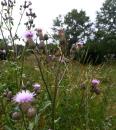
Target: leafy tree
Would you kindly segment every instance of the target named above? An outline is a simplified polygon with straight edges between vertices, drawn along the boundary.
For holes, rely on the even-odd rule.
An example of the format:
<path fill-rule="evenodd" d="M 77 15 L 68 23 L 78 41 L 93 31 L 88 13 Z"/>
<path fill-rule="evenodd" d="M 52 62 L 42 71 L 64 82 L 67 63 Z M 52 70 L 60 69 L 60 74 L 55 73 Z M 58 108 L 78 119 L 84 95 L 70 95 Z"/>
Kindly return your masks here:
<path fill-rule="evenodd" d="M 53 32 L 53 37 L 56 41 L 57 40 L 59 39 L 58 35 L 58 31 L 62 28 L 64 28 L 64 21 L 62 15 L 60 15 L 53 20 L 53 25 L 52 29 L 54 33 Z"/>
<path fill-rule="evenodd" d="M 103 6 L 99 12 L 97 12 L 96 22 L 96 26 L 97 30 L 95 39 L 98 41 L 105 39 L 108 37 L 112 38 L 110 37 L 112 37 L 116 39 L 116 0 L 106 0 L 103 5 Z"/>
<path fill-rule="evenodd" d="M 89 17 L 87 17 L 85 11 L 82 11 L 82 9 L 79 13 L 76 9 L 74 9 L 70 12 L 69 12 L 63 17 L 60 15 L 57 17 L 56 18 L 53 22 L 53 28 L 52 28 L 55 32 L 60 28 L 64 28 L 66 36 L 66 38 L 70 41 L 74 43 L 75 42 L 81 40 L 86 40 L 90 38 L 92 30 L 91 28 L 92 24 L 89 19 Z"/>
<path fill-rule="evenodd" d="M 77 10 L 78 9 L 73 9 L 64 16 L 60 15 L 57 17 L 56 18 L 53 22 L 53 28 L 52 28 L 54 32 L 53 38 L 54 37 L 56 39 L 60 38 L 58 37 L 58 33 L 57 33 L 61 28 L 63 29 L 65 33 L 65 37 L 68 44 L 65 46 L 67 46 L 66 49 L 66 54 L 69 55 L 71 47 L 73 46 L 71 45 L 81 40 L 82 41 L 86 41 L 90 39 L 91 39 L 92 33 L 93 33 L 92 26 L 93 23 L 91 23 L 88 16 L 87 17 L 85 11 L 82 11 L 82 9 L 79 13 Z"/>
<path fill-rule="evenodd" d="M 82 9 L 79 13 L 76 9 L 73 9 L 72 11 L 67 14 L 64 18 L 64 23 L 66 26 L 66 34 L 68 38 L 68 39 L 72 39 L 71 38 L 76 40 L 77 41 L 81 39 L 82 40 L 89 39 L 91 34 L 91 30 L 92 32 L 91 28 L 92 24 L 91 22 L 90 24 L 89 17 L 87 17 L 85 11 L 82 11 Z"/>

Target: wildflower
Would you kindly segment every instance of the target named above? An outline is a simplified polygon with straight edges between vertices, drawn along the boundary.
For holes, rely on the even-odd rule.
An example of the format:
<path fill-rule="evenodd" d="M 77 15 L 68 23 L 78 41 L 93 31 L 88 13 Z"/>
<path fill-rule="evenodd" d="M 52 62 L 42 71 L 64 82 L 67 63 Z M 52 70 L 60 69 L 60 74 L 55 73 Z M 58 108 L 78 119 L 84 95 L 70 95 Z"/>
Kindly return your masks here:
<path fill-rule="evenodd" d="M 93 79 L 92 82 L 93 87 L 94 86 L 99 85 L 100 81 L 96 79 Z"/>
<path fill-rule="evenodd" d="M 53 56 L 52 55 L 48 55 L 46 58 L 47 63 L 51 62 L 53 60 Z"/>
<path fill-rule="evenodd" d="M 27 31 L 25 35 L 25 36 L 27 40 L 32 40 L 32 39 L 34 35 L 32 32 L 33 31 Z"/>
<path fill-rule="evenodd" d="M 44 40 L 44 38 L 43 34 L 42 29 L 35 29 L 37 37 L 38 36 L 41 42 L 41 40 Z"/>
<path fill-rule="evenodd" d="M 44 40 L 48 41 L 46 40 L 48 40 L 48 35 L 46 34 L 44 34 Z"/>
<path fill-rule="evenodd" d="M 19 112 L 16 112 L 12 113 L 12 119 L 17 120 L 19 120 L 21 117 L 21 113 Z"/>
<path fill-rule="evenodd" d="M 39 45 L 38 46 L 39 49 L 44 49 L 45 48 L 45 44 L 44 41 L 40 41 Z"/>
<path fill-rule="evenodd" d="M 95 94 L 99 95 L 100 93 L 101 92 L 99 87 L 95 87 L 94 90 Z"/>
<path fill-rule="evenodd" d="M 11 101 L 13 94 L 12 96 L 12 91 L 8 91 L 7 94 L 7 100 L 10 101 Z"/>
<path fill-rule="evenodd" d="M 26 43 L 26 48 L 27 46 L 30 50 L 31 49 L 35 48 L 35 44 L 33 40 L 34 34 L 35 33 L 29 30 L 25 33 Z"/>
<path fill-rule="evenodd" d="M 18 103 L 25 103 L 32 102 L 34 98 L 35 94 L 30 92 L 29 90 L 22 90 L 22 91 L 17 93 L 16 96 L 14 96 L 13 100 Z"/>
<path fill-rule="evenodd" d="M 98 95 L 101 93 L 99 92 L 101 92 L 99 87 L 98 86 L 100 82 L 99 80 L 95 79 L 92 80 L 92 85 L 91 92 L 93 92 Z"/>
<path fill-rule="evenodd" d="M 37 28 L 34 30 L 38 32 L 38 33 L 42 33 L 42 29 Z"/>
<path fill-rule="evenodd" d="M 36 108 L 32 107 L 30 107 L 27 112 L 28 119 L 29 118 L 33 118 L 36 114 L 37 110 L 36 112 Z"/>
<path fill-rule="evenodd" d="M 8 101 L 11 101 L 13 94 L 12 96 L 12 91 L 11 91 L 7 89 L 3 92 L 3 96 L 7 98 Z"/>
<path fill-rule="evenodd" d="M 41 90 L 39 89 L 41 88 L 40 84 L 36 83 L 31 86 L 33 86 L 35 91 Z"/>
<path fill-rule="evenodd" d="M 92 87 L 90 91 L 96 94 L 97 95 L 98 95 L 102 92 L 101 91 L 99 87 Z"/>

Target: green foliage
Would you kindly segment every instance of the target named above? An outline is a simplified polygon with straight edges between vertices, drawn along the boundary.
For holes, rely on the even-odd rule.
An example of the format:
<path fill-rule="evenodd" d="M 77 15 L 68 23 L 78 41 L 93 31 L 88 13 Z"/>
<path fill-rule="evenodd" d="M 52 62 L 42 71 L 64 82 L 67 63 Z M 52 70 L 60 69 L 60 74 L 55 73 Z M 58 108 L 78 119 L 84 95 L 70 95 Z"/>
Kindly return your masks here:
<path fill-rule="evenodd" d="M 108 36 L 104 39 L 102 41 L 98 42 L 95 43 L 94 41 L 86 43 L 86 45 L 78 51 L 77 51 L 75 55 L 75 59 L 76 59 L 82 63 L 86 64 L 84 63 L 98 64 L 102 63 L 107 60 L 111 60 L 109 59 L 113 58 L 113 54 L 115 57 L 116 53 L 116 38 L 111 35 Z"/>
<path fill-rule="evenodd" d="M 71 10 L 73 11 L 67 13 L 67 14 L 64 18 L 64 23 L 66 26 L 66 35 L 68 39 L 75 38 L 76 38 L 76 42 L 77 41 L 80 39 L 84 40 L 86 38 L 88 39 L 91 34 L 91 27 L 92 23 L 90 23 L 88 15 L 87 17 L 85 11 L 82 11 L 82 9 L 79 13 L 76 9 Z"/>
<path fill-rule="evenodd" d="M 114 101 L 115 93 L 110 93 L 116 89 L 114 89 L 115 83 L 115 74 L 116 66 L 110 65 L 111 64 L 106 65 L 94 66 L 89 65 L 85 66 L 76 62 L 71 61 L 66 59 L 61 53 L 61 48 L 54 44 L 47 44 L 47 36 L 46 39 L 46 44 L 44 50 L 42 54 L 40 48 L 26 48 L 19 45 L 15 46 L 15 40 L 18 39 L 17 31 L 21 22 L 22 17 L 26 8 L 29 8 L 29 12 L 25 12 L 29 20 L 25 24 L 26 28 L 30 30 L 35 27 L 33 20 L 36 18 L 36 14 L 32 12 L 32 9 L 30 8 L 31 2 L 24 1 L 24 5 L 20 6 L 20 10 L 22 11 L 20 20 L 16 30 L 15 35 L 12 35 L 12 27 L 14 27 L 14 20 L 12 17 L 13 8 L 15 5 L 15 1 L 9 0 L 11 1 L 2 1 L 1 4 L 3 8 L 3 16 L 7 17 L 3 20 L 4 22 L 2 27 L 6 26 L 9 33 L 9 42 L 12 43 L 13 51 L 12 55 L 14 56 L 12 62 L 12 59 L 4 61 L 0 61 L 0 129 L 11 130 L 40 130 L 38 129 L 45 130 L 51 129 L 54 130 L 89 130 L 115 130 L 115 112 L 111 114 L 111 107 L 114 112 L 115 108 Z M 63 26 L 66 33 L 67 40 L 69 40 L 71 44 L 81 39 L 89 39 L 91 34 L 91 25 L 92 25 L 89 21 L 89 17 L 87 17 L 85 12 L 81 10 L 79 13 L 75 8 L 70 12 L 63 18 L 59 15 L 53 25 L 59 28 Z M 115 42 L 116 42 L 115 36 L 115 32 L 112 32 L 104 38 L 100 41 L 96 42 L 87 43 L 84 48 L 81 49 L 77 52 L 75 57 L 81 62 L 83 63 L 100 64 L 104 59 L 104 55 L 111 54 L 116 52 Z M 31 102 L 14 102 L 13 98 L 17 93 L 23 90 L 28 90 L 34 94 L 34 100 Z M 41 87 L 38 92 L 32 85 L 36 83 L 40 83 Z M 99 79 L 101 83 L 94 86 L 91 82 L 94 79 Z M 93 87 L 98 88 L 99 92 L 93 91 Z M 29 39 L 28 39 L 30 43 L 34 39 Z M 99 36 L 103 35 L 100 31 Z"/>
<path fill-rule="evenodd" d="M 82 9 L 79 13 L 76 9 L 74 9 L 69 12 L 63 17 L 61 17 L 61 15 L 54 20 L 53 29 L 55 31 L 57 31 L 57 29 L 62 28 L 64 28 L 66 36 L 68 40 L 75 39 L 76 39 L 77 42 L 79 39 L 83 39 L 84 40 L 85 38 L 88 39 L 90 38 L 91 32 L 92 31 L 91 28 L 92 24 L 89 20 L 89 19 L 88 15 L 87 17 L 85 11 L 82 11 Z"/>
<path fill-rule="evenodd" d="M 75 55 L 75 59 L 79 60 L 79 62 L 84 64 L 86 63 L 95 64 L 93 65 L 98 64 L 99 64 L 103 62 L 104 60 L 104 49 L 102 45 L 103 44 L 95 43 L 87 43 L 85 46 L 78 51 L 77 51 Z"/>
<path fill-rule="evenodd" d="M 108 35 L 105 39 L 101 41 L 101 43 L 105 52 L 105 55 L 112 54 L 116 54 L 116 37 L 115 36 L 111 34 L 112 35 Z"/>
<path fill-rule="evenodd" d="M 107 70 L 107 65 L 95 67 L 93 66 L 84 66 L 77 63 L 72 62 L 68 64 L 66 74 L 60 84 L 57 97 L 56 106 L 55 126 L 56 130 L 62 129 L 63 130 L 82 130 L 87 128 L 91 130 L 101 129 L 103 130 L 107 127 L 108 130 L 116 130 L 112 128 L 115 126 L 115 119 L 114 115 L 111 120 L 110 117 L 113 114 L 109 114 L 110 108 L 108 111 L 108 107 L 114 104 L 114 101 L 109 104 L 109 100 L 111 102 L 114 97 L 110 97 L 110 92 L 113 88 L 112 87 L 108 88 L 107 86 L 113 85 L 115 82 L 115 78 L 112 77 L 111 71 L 114 75 L 115 68 L 115 64 L 113 67 L 109 65 Z M 16 121 L 11 118 L 10 114 L 15 111 L 14 108 L 16 104 L 12 104 L 12 102 L 8 101 L 7 102 L 7 98 L 2 96 L 3 91 L 7 89 L 12 91 L 14 96 L 21 87 L 21 83 L 20 85 L 21 76 L 22 74 L 22 80 L 25 86 L 28 81 L 32 82 L 38 81 L 42 86 L 42 91 L 37 95 L 36 99 L 33 104 L 37 109 L 37 114 L 34 119 L 28 120 L 27 121 L 29 124 L 29 129 L 36 130 L 40 129 L 45 130 L 49 128 L 51 123 L 51 103 L 48 98 L 43 82 L 41 80 L 40 72 L 34 68 L 35 63 L 34 57 L 28 57 L 24 63 L 23 71 L 23 75 L 20 62 L 19 60 L 19 64 L 15 62 L 2 62 L 0 77 L 0 90 L 1 94 L 0 101 L 1 99 L 0 105 L 2 105 L 2 101 L 5 105 L 0 107 L 4 110 L 0 117 L 0 121 L 5 123 L 4 128 L 7 129 L 16 129 L 17 127 L 21 130 L 23 128 L 20 124 L 21 121 Z M 53 87 L 54 81 L 54 73 L 57 74 L 55 69 L 52 68 L 58 64 L 53 62 L 47 65 L 42 64 L 42 70 L 44 74 L 45 79 L 49 85 L 49 89 L 53 92 L 54 86 Z M 100 88 L 102 92 L 100 96 L 95 94 L 91 95 L 90 88 L 91 90 L 91 79 L 93 79 L 93 76 L 101 80 Z M 84 89 L 80 88 L 80 83 L 84 83 L 86 88 Z M 32 84 L 27 86 L 30 91 L 33 91 Z M 65 65 L 59 65 L 62 67 L 62 71 L 66 67 Z M 113 96 L 116 93 L 112 93 Z M 57 71 L 62 74 L 62 72 Z M 111 75 L 111 79 L 109 79 L 110 77 Z"/>
<path fill-rule="evenodd" d="M 6 46 L 3 39 L 0 39 L 0 49 L 3 48 L 7 47 Z M 5 38 L 5 40 L 6 40 L 6 39 Z"/>
<path fill-rule="evenodd" d="M 111 35 L 116 37 L 116 1 L 114 0 L 106 0 L 103 5 L 103 6 L 99 12 L 97 12 L 96 23 L 96 28 L 99 30 L 96 32 L 96 36 L 95 38 L 97 41 L 107 38 L 107 36 Z"/>

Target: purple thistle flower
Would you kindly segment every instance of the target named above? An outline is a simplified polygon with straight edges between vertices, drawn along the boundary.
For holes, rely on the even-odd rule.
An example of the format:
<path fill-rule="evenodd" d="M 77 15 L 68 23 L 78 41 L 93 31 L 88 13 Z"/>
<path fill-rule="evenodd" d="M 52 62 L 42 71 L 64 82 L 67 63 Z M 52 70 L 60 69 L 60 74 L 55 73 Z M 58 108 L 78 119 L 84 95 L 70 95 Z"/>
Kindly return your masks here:
<path fill-rule="evenodd" d="M 29 90 L 22 90 L 22 91 L 17 93 L 13 98 L 14 101 L 18 103 L 25 103 L 32 102 L 34 98 L 35 94 L 30 92 Z"/>
<path fill-rule="evenodd" d="M 35 83 L 31 86 L 33 86 L 35 91 L 36 91 L 40 90 L 41 86 L 39 85 L 41 84 Z"/>
<path fill-rule="evenodd" d="M 93 87 L 94 86 L 99 85 L 100 81 L 101 80 L 93 79 L 92 82 Z"/>
<path fill-rule="evenodd" d="M 33 35 L 32 31 L 27 31 L 25 35 L 26 39 L 28 40 L 33 38 L 34 34 Z"/>

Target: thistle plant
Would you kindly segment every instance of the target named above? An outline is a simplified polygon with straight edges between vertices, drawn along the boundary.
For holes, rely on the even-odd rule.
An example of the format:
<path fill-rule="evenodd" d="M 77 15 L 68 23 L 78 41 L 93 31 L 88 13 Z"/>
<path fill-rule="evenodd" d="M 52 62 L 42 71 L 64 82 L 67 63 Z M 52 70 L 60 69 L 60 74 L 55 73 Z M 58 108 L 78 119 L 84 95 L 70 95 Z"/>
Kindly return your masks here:
<path fill-rule="evenodd" d="M 10 0 L 3 0 L 1 3 L 2 8 L 0 12 L 1 19 L 0 24 L 0 29 L 7 51 L 10 48 L 8 43 L 11 43 L 11 47 L 13 48 L 13 58 L 4 61 L 0 71 L 0 110 L 0 128 L 8 130 L 40 130 L 38 129 L 47 130 L 56 130 L 63 129 L 77 130 L 75 129 L 83 130 L 83 129 L 87 130 L 91 129 L 93 130 L 97 130 L 98 125 L 95 121 L 95 116 L 91 115 L 96 113 L 96 108 L 94 111 L 94 107 L 98 106 L 99 109 L 103 116 L 103 119 L 105 119 L 105 112 L 102 111 L 99 104 L 106 101 L 106 96 L 103 92 L 103 87 L 101 90 L 102 78 L 93 73 L 94 69 L 92 70 L 91 66 L 88 66 L 86 71 L 85 67 L 77 63 L 75 69 L 73 66 L 74 63 L 66 57 L 67 41 L 65 37 L 65 31 L 62 29 L 58 30 L 59 44 L 55 46 L 55 51 L 51 52 L 49 45 L 49 39 L 51 36 L 47 33 L 44 34 L 42 29 L 35 25 L 35 21 L 36 15 L 33 11 L 31 7 L 31 2 L 25 1 L 20 7 L 20 16 L 19 21 L 16 27 L 14 27 L 15 21 L 13 17 L 13 11 L 16 5 L 16 1 Z M 24 22 L 25 28 L 25 33 L 23 39 L 18 35 L 18 31 L 22 22 L 23 16 L 26 16 L 26 22 Z M 17 40 L 21 40 L 25 43 L 19 55 L 16 51 L 16 45 Z M 100 125 L 101 130 L 101 124 L 107 124 L 104 120 Z M 5 36 L 4 31 L 8 33 L 8 37 Z"/>
<path fill-rule="evenodd" d="M 25 36 L 26 40 L 26 46 L 23 50 L 21 56 L 21 60 L 20 73 L 21 77 L 20 75 L 19 77 L 15 76 L 19 79 L 16 79 L 17 84 L 18 86 L 17 90 L 20 91 L 13 98 L 13 102 L 18 103 L 18 111 L 13 112 L 12 114 L 12 118 L 18 120 L 22 118 L 24 125 L 23 125 L 26 130 L 28 129 L 28 124 L 25 122 L 28 120 L 27 117 L 31 117 L 35 115 L 36 113 L 36 109 L 31 106 L 31 103 L 33 99 L 36 95 L 37 93 L 40 89 L 40 85 L 36 83 L 34 84 L 32 84 L 34 92 L 35 93 L 32 93 L 28 90 L 20 90 L 21 83 L 22 85 L 23 80 L 24 62 L 24 55 L 27 50 L 28 52 L 28 48 L 34 54 L 37 65 L 40 71 L 41 79 L 43 82 L 46 89 L 46 91 L 48 95 L 48 100 L 50 100 L 51 104 L 50 109 L 51 107 L 51 122 L 50 124 L 52 129 L 55 130 L 55 120 L 56 102 L 58 90 L 60 83 L 65 75 L 66 69 L 63 70 L 63 76 L 62 74 L 60 68 L 61 70 L 61 64 L 58 60 L 54 67 L 56 66 L 57 71 L 53 73 L 55 73 L 54 83 L 54 87 L 51 91 L 48 84 L 45 78 L 45 73 L 44 75 L 42 65 L 41 61 L 42 61 L 41 57 L 42 57 L 39 52 L 41 48 L 41 46 L 40 48 L 42 42 L 46 42 L 46 44 L 43 43 L 43 48 L 45 52 L 45 56 L 42 54 L 45 58 L 46 56 L 45 61 L 49 55 L 50 57 L 50 54 L 48 54 L 47 45 L 48 36 L 47 34 L 43 35 L 42 30 L 38 29 L 34 29 L 35 25 L 34 24 L 34 19 L 36 18 L 36 14 L 34 13 L 30 7 L 31 6 L 31 2 L 29 2 L 25 1 L 23 5 L 20 6 L 21 15 L 17 26 L 15 32 L 13 32 L 14 22 L 13 15 L 12 13 L 16 3 L 15 1 L 8 0 L 7 2 L 6 0 L 1 2 L 2 9 L 1 12 L 1 25 L 0 27 L 3 38 L 4 40 L 5 38 L 3 31 L 4 27 L 8 33 L 8 37 L 9 41 L 8 42 L 12 44 L 13 49 L 14 53 L 14 59 L 17 65 L 18 61 L 19 62 L 17 58 L 17 54 L 15 46 L 15 42 L 17 39 L 21 39 L 18 36 L 18 30 L 20 27 L 21 22 L 24 15 L 26 13 L 27 18 L 27 22 L 25 22 L 26 30 Z M 34 36 L 32 29 L 36 31 L 36 39 L 33 38 Z M 7 97 L 8 97 L 12 100 L 10 96 L 10 92 L 8 92 Z M 38 43 L 38 38 L 40 43 L 39 45 Z M 25 113 L 27 110 L 27 115 L 25 115 Z M 30 11 L 25 11 L 28 9 Z M 57 57 L 58 59 L 60 58 L 58 57 Z M 61 56 L 60 59 L 62 56 L 61 54 Z"/>

